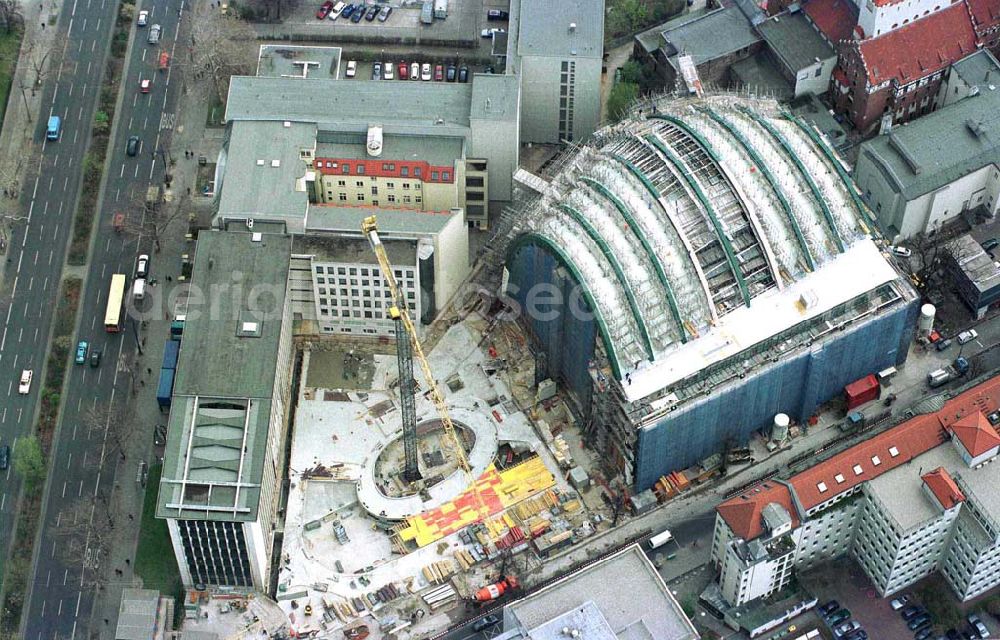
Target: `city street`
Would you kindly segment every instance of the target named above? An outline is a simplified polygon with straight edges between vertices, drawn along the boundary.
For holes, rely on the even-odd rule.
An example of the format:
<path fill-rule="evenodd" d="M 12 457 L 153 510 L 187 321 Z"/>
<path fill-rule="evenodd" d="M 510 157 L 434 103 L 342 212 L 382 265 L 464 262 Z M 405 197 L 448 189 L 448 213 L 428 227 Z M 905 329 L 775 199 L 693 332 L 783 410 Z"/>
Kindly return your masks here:
<path fill-rule="evenodd" d="M 50 475 L 43 503 L 41 539 L 35 550 L 33 582 L 22 622 L 26 638 L 73 638 L 87 632 L 98 581 L 84 578 L 83 565 L 109 575 L 112 569 L 100 565 L 107 549 L 90 535 L 91 527 L 106 529 L 129 525 L 113 521 L 112 490 L 122 456 L 117 450 L 123 435 L 108 434 L 117 411 L 119 420 L 132 385 L 145 384 L 145 373 L 134 365 L 140 337 L 136 320 L 127 320 L 122 333 L 107 333 L 103 326 L 110 276 L 120 272 L 131 278 L 139 248 L 153 255 L 151 240 L 141 236 L 146 212 L 142 204 L 148 186 L 162 184 L 165 164 L 171 159 L 166 149 L 173 124 L 172 105 L 176 104 L 178 81 L 170 82 L 174 66 L 158 71 L 160 52 L 167 51 L 173 60 L 184 1 L 178 0 L 150 7 L 149 27 L 137 29 L 123 76 L 119 106 L 111 140 L 105 186 L 97 213 L 97 236 L 92 247 L 86 283 L 80 305 L 80 322 L 75 340 L 85 340 L 102 353 L 101 366 L 71 365 L 57 440 L 50 456 Z M 35 292 L 34 340 L 24 346 L 32 348 L 30 365 L 40 372 L 49 318 L 41 332 L 37 318 L 46 314 L 52 302 L 39 299 Z M 74 131 L 76 103 L 67 101 L 63 140 L 49 145 L 45 152 L 61 151 L 78 136 L 81 148 L 89 133 L 85 130 Z M 79 559 L 65 554 L 65 518 L 75 520 L 70 524 L 88 533 Z M 50 249 L 51 272 L 42 284 L 55 288 L 63 252 Z M 147 44 L 147 32 L 154 23 L 162 28 L 159 44 Z M 140 138 L 138 153 L 132 157 L 126 154 L 126 140 L 133 135 Z M 119 234 L 111 225 L 116 212 L 126 214 L 125 230 Z M 61 213 L 63 205 L 40 200 L 32 205 L 36 214 L 56 206 Z M 49 174 L 49 188 L 40 190 L 48 196 L 59 177 L 52 171 L 43 173 L 42 188 Z M 56 82 L 55 94 L 72 96 L 73 84 Z M 141 79 L 153 80 L 149 93 L 139 93 Z M 26 407 L 18 419 L 26 430 L 31 413 Z M 24 262 L 41 263 L 36 254 L 21 252 Z M 93 416 L 105 416 L 103 429 L 93 423 Z M 14 379 L 21 366 L 4 367 Z M 38 276 L 19 272 L 18 288 L 26 276 L 37 280 Z M 68 202 L 63 231 L 67 231 L 70 214 Z M 29 226 L 29 242 L 35 234 L 34 218 Z M 104 65 L 93 61 L 97 78 Z M 24 317 L 31 319 L 32 309 L 25 305 Z M 78 118 L 83 124 L 92 120 L 90 114 Z M 60 166 L 58 153 L 49 166 Z M 156 278 L 155 255 L 150 276 Z M 108 36 L 102 32 L 98 41 L 105 42 Z M 17 326 L 18 336 L 28 330 Z M 29 281 L 28 291 L 39 283 Z"/>

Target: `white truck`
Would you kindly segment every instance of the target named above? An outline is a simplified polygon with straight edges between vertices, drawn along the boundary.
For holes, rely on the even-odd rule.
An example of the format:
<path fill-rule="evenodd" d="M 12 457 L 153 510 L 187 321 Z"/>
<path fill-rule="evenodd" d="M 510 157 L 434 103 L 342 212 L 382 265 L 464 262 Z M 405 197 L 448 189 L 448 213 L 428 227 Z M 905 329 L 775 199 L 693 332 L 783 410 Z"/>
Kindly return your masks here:
<path fill-rule="evenodd" d="M 664 530 L 664 531 L 650 538 L 649 545 L 650 550 L 654 550 L 664 545 L 673 540 L 672 533 L 668 530 Z"/>
<path fill-rule="evenodd" d="M 448 0 L 434 0 L 434 18 L 443 20 L 447 18 L 448 12 Z"/>

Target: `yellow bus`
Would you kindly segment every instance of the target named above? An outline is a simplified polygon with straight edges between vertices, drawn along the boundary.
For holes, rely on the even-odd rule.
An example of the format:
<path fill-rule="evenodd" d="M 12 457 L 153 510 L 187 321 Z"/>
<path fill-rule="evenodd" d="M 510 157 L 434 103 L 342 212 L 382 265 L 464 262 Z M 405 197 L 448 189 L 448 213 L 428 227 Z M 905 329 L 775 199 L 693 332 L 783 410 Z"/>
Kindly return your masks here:
<path fill-rule="evenodd" d="M 124 305 L 127 279 L 124 274 L 113 274 L 110 287 L 105 318 L 105 328 L 107 332 L 115 333 L 121 331 L 124 319 Z"/>

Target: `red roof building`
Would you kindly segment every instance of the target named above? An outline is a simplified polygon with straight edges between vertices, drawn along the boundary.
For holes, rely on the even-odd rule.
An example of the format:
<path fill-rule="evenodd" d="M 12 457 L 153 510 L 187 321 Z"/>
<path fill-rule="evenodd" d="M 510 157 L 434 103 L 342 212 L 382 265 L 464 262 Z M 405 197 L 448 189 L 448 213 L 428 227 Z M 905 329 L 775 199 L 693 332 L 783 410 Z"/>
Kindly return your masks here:
<path fill-rule="evenodd" d="M 955 422 L 951 427 L 952 432 L 972 458 L 976 458 L 993 450 L 1000 446 L 1000 436 L 982 413 L 975 413 Z"/>
<path fill-rule="evenodd" d="M 1000 445 L 1000 436 L 984 416 L 1000 408 L 1000 375 L 967 391 L 947 402 L 940 411 L 915 417 L 835 455 L 793 476 L 786 483 L 773 481 L 724 502 L 716 510 L 736 536 L 749 541 L 763 533 L 761 511 L 769 502 L 776 502 L 785 508 L 793 518 L 793 529 L 812 510 L 869 480 L 912 460 L 949 440 L 952 433 L 971 451 L 985 452 Z M 931 484 L 951 490 L 943 479 L 931 478 Z M 962 496 L 956 485 L 957 496 Z"/>
<path fill-rule="evenodd" d="M 925 485 L 941 506 L 945 509 L 949 509 L 966 500 L 964 495 L 946 469 L 939 467 L 933 471 L 923 475 L 921 477 Z"/>
<path fill-rule="evenodd" d="M 857 22 L 857 7 L 849 0 L 813 0 L 803 5 L 803 11 L 810 20 L 832 45 L 850 37 Z"/>
<path fill-rule="evenodd" d="M 980 43 L 991 50 L 996 55 L 1000 55 L 1000 4 L 995 0 L 966 0 L 972 17 L 973 25 Z"/>

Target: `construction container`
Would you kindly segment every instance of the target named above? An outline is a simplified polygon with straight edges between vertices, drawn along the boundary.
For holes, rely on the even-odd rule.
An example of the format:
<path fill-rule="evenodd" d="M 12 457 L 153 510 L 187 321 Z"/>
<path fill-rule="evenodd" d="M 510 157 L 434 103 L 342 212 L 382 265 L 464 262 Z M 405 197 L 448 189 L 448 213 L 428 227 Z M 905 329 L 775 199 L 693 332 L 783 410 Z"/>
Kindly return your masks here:
<path fill-rule="evenodd" d="M 860 406 L 880 397 L 881 391 L 881 387 L 878 380 L 875 375 L 868 375 L 861 379 L 849 384 L 844 388 L 845 396 L 847 403 L 847 410 L 851 411 Z"/>

